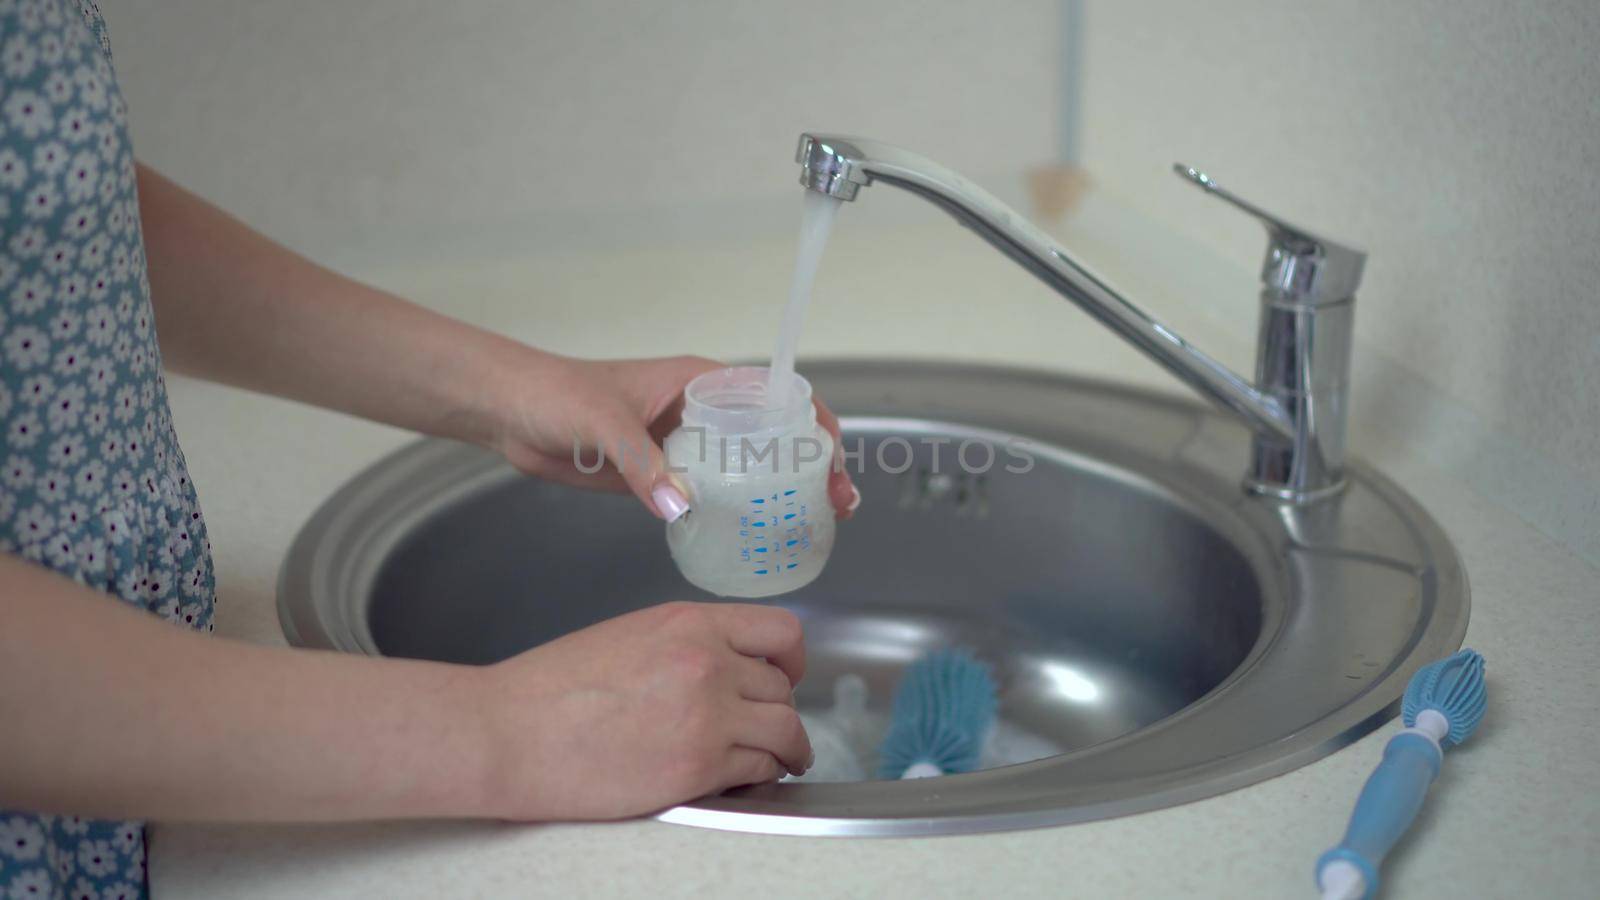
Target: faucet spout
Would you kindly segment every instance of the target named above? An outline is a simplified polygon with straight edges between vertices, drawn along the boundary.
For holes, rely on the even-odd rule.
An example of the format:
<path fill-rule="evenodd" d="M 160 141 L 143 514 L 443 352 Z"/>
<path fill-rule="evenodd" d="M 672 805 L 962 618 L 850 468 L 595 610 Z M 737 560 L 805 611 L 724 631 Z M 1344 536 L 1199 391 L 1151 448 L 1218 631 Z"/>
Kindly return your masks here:
<path fill-rule="evenodd" d="M 874 140 L 822 134 L 802 134 L 797 155 L 804 187 L 845 200 L 855 200 L 860 188 L 878 182 L 894 185 L 934 203 L 1201 394 L 1241 418 L 1256 434 L 1247 488 L 1294 502 L 1307 502 L 1337 492 L 1342 481 L 1350 312 L 1364 254 L 1311 236 L 1301 228 L 1289 232 L 1296 242 L 1276 241 L 1269 247 L 1268 271 L 1293 275 L 1268 283 L 1262 292 L 1263 310 L 1256 380 L 1234 373 L 1130 301 L 1076 260 L 1051 237 L 982 188 L 929 159 Z M 1337 270 L 1329 261 L 1344 261 Z"/>

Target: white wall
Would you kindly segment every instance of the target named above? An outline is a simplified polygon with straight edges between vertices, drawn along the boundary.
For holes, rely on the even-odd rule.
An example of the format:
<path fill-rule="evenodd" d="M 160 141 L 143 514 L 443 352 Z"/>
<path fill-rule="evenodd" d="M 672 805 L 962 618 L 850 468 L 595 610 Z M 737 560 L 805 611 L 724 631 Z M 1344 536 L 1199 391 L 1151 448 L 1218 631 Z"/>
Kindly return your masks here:
<path fill-rule="evenodd" d="M 1276 0 L 1218 0 L 1203 4 L 1167 0 L 1157 3 L 1091 2 L 1087 11 L 1084 155 L 1099 184 L 1252 271 L 1260 262 L 1262 231 L 1248 219 L 1181 183 L 1167 170 L 1176 159 L 1207 169 L 1224 184 L 1291 220 L 1365 247 L 1371 253 L 1356 312 L 1358 344 L 1380 350 L 1465 404 L 1492 426 L 1555 462 L 1552 480 L 1578 477 L 1600 487 L 1600 5 L 1588 0 L 1505 3 L 1494 0 L 1350 0 L 1338 3 L 1283 3 Z M 1248 284 L 1234 294 L 1200 298 L 1236 322 L 1254 322 L 1254 300 Z M 1600 530 L 1600 511 L 1588 502 L 1551 515 L 1581 518 Z M 1419 432 L 1434 426 L 1424 408 L 1416 412 Z M 1367 390 L 1384 403 L 1381 384 Z"/>
<path fill-rule="evenodd" d="M 1014 173 L 1054 153 L 1059 32 L 1055 0 L 1008 2 L 1002 10 L 957 0 L 891 3 L 830 0 L 784 3 L 762 0 L 527 2 L 523 0 L 111 0 L 103 3 L 140 156 L 272 234 L 298 247 L 338 254 L 348 244 L 397 246 L 396 234 L 451 237 L 501 229 L 552 236 L 552 223 L 570 219 L 573 228 L 643 216 L 651 222 L 675 204 L 731 209 L 782 196 L 784 228 L 794 227 L 794 145 L 801 129 L 860 132 L 930 150 L 973 173 Z"/>

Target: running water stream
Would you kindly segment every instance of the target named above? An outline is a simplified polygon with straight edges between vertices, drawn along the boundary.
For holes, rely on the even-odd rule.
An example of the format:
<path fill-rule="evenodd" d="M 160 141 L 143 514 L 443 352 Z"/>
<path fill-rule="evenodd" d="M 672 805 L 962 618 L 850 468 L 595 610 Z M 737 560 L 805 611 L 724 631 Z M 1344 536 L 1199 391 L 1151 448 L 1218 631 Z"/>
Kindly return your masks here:
<path fill-rule="evenodd" d="M 781 408 L 786 405 L 788 391 L 793 379 L 796 348 L 811 295 L 817 269 L 837 212 L 842 200 L 816 191 L 806 190 L 796 261 L 789 297 L 781 323 L 776 347 L 771 361 L 766 399 L 767 408 Z"/>

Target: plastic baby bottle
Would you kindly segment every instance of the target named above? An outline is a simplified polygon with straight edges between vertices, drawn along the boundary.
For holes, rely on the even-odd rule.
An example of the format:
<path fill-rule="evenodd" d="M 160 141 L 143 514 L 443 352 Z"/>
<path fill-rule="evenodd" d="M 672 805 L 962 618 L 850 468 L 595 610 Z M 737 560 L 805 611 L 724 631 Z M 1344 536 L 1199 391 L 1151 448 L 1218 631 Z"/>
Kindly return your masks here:
<path fill-rule="evenodd" d="M 682 424 L 664 442 L 667 463 L 689 492 L 691 512 L 667 526 L 667 542 L 680 571 L 692 584 L 720 596 L 753 598 L 777 595 L 806 585 L 821 572 L 834 542 L 835 520 L 826 489 L 834 448 L 831 436 L 817 424 L 810 383 L 797 374 L 782 406 L 767 408 L 767 367 L 734 367 L 702 374 L 686 386 Z"/>

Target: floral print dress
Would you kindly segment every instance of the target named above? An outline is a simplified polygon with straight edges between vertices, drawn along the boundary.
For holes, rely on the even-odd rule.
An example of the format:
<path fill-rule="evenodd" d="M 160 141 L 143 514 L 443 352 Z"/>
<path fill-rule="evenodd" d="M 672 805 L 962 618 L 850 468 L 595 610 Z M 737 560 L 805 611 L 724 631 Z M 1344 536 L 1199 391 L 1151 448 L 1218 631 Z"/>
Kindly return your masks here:
<path fill-rule="evenodd" d="M 116 84 L 104 22 L 91 0 L 0 0 L 0 427 L 0 550 L 53 570 L 187 628 L 210 630 L 214 600 L 214 581 L 206 529 L 171 422 L 150 300 L 125 105 Z M 92 821 L 68 815 L 0 810 L 0 899 L 19 900 L 55 897 L 130 900 L 146 894 L 145 828 L 141 822 Z M 41 685 L 34 702 L 52 703 L 48 686 Z M 113 746 L 105 748 L 105 766 L 119 765 Z"/>

